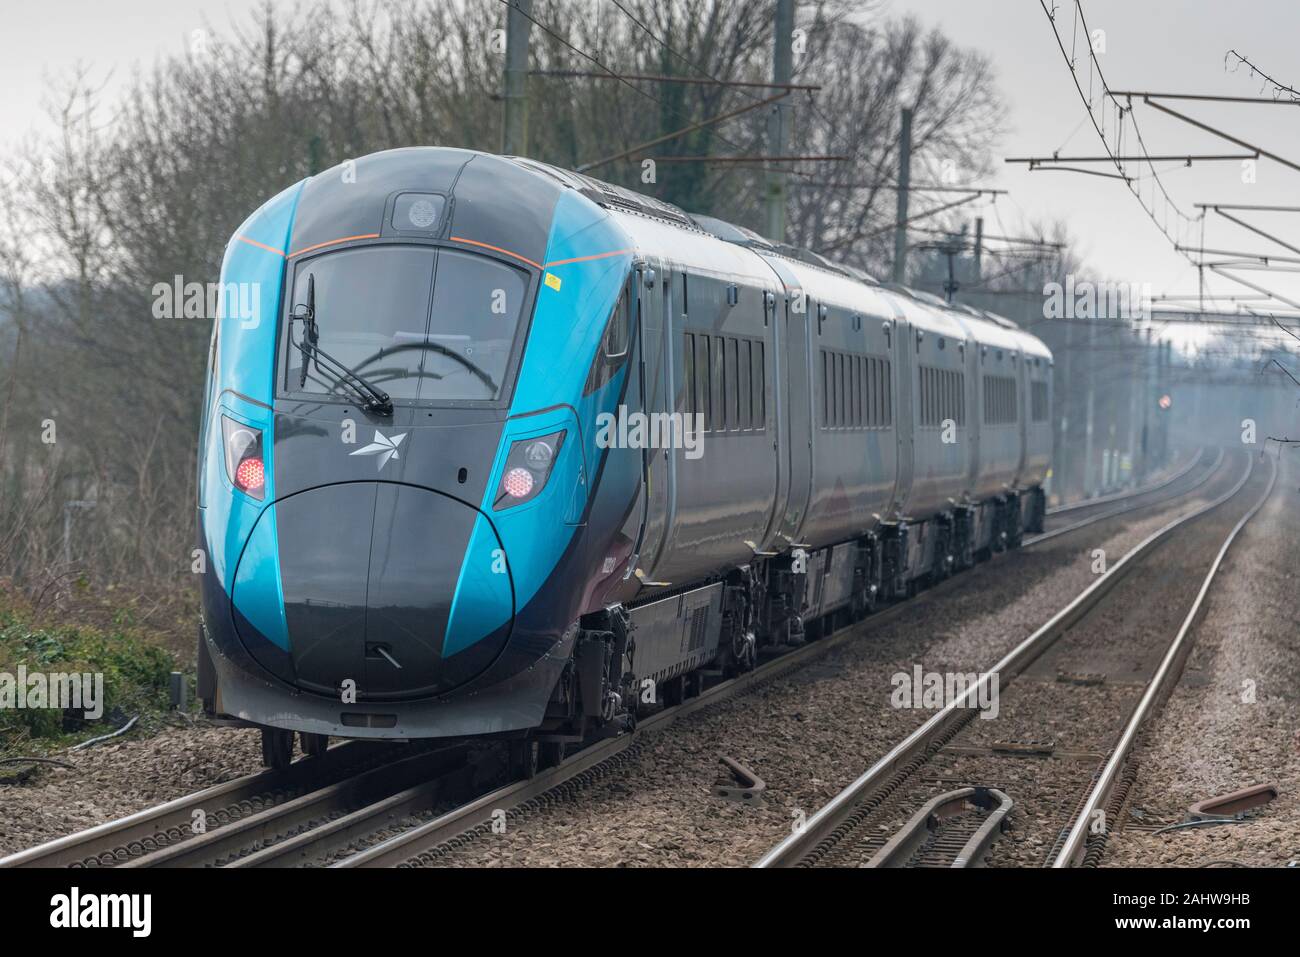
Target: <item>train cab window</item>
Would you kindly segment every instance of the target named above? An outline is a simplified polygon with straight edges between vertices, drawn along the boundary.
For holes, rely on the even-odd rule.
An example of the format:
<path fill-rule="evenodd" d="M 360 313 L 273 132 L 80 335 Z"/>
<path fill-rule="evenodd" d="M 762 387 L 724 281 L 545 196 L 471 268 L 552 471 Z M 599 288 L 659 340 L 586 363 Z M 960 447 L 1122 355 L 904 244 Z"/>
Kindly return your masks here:
<path fill-rule="evenodd" d="M 591 367 L 583 394 L 588 395 L 607 385 L 624 365 L 630 351 L 632 330 L 630 292 L 625 288 L 612 309 Z"/>
<path fill-rule="evenodd" d="M 295 268 L 289 312 L 300 311 L 312 300 L 319 349 L 398 400 L 432 401 L 491 400 L 500 399 L 529 289 L 527 273 L 483 255 L 429 247 L 381 245 L 343 249 L 301 261 Z M 352 398 L 342 380 L 311 361 L 304 376 L 302 365 L 303 320 L 285 319 L 284 359 L 284 390 Z"/>
<path fill-rule="evenodd" d="M 606 358 L 613 359 L 623 358 L 628 354 L 631 338 L 631 330 L 629 298 L 626 290 L 620 297 L 607 326 L 601 344 L 602 353 Z"/>
<path fill-rule="evenodd" d="M 753 427 L 762 432 L 766 429 L 766 414 L 765 343 L 761 341 L 752 342 L 752 368 L 750 381 L 752 392 L 752 402 L 755 415 Z"/>

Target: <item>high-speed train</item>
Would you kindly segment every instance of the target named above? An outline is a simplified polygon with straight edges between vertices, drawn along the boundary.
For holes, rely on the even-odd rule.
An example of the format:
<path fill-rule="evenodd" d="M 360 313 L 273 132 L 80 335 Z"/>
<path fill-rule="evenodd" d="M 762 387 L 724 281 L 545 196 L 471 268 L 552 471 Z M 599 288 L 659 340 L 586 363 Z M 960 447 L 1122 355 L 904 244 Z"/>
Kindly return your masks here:
<path fill-rule="evenodd" d="M 370 155 L 308 178 L 272 198 L 240 226 L 224 252 L 222 290 L 253 308 L 224 309 L 213 330 L 201 436 L 197 542 L 204 554 L 198 688 L 208 714 L 260 726 L 268 765 L 290 761 L 297 732 L 310 755 L 334 737 L 401 739 L 499 736 L 524 773 L 561 757 L 567 744 L 632 728 L 638 712 L 696 693 L 708 680 L 750 669 L 769 650 L 798 643 L 1010 546 L 1041 525 L 1051 446 L 1052 355 L 1039 340 L 997 317 L 875 281 L 861 272 L 630 191 L 526 159 L 448 148 L 407 148 Z"/>

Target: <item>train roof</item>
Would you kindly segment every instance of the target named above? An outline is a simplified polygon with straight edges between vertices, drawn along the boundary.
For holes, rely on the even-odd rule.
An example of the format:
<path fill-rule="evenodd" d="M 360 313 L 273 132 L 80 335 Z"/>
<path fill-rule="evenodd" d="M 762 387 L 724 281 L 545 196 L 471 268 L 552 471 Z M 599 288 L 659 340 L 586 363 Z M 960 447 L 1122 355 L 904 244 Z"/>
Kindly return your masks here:
<path fill-rule="evenodd" d="M 779 260 L 805 291 L 837 305 L 881 318 L 901 317 L 934 333 L 974 339 L 985 345 L 1014 349 L 1051 360 L 1051 351 L 1037 338 L 1002 316 L 961 303 L 950 303 L 930 293 L 893 283 L 884 283 L 860 269 L 830 259 L 812 251 L 769 240 L 751 229 L 711 216 L 690 213 L 665 201 L 579 173 L 522 157 L 508 157 L 517 164 L 577 192 L 611 212 L 643 251 L 719 276 L 730 275 L 751 279 L 763 285 L 772 285 L 771 271 L 761 260 Z"/>

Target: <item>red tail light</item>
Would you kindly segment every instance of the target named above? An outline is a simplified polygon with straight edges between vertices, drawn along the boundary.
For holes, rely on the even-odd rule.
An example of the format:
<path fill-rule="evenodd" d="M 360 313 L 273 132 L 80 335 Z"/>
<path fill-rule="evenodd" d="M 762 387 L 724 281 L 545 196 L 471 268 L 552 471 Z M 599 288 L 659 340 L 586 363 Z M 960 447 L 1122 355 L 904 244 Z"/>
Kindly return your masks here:
<path fill-rule="evenodd" d="M 238 466 L 234 480 L 236 485 L 243 490 L 249 492 L 260 491 L 263 487 L 265 482 L 264 467 L 261 459 L 245 458 Z"/>
<path fill-rule="evenodd" d="M 509 470 L 504 477 L 503 488 L 506 493 L 513 498 L 519 499 L 527 496 L 533 489 L 534 481 L 532 473 L 528 469 L 517 467 Z"/>
<path fill-rule="evenodd" d="M 227 476 L 233 485 L 240 491 L 256 499 L 262 499 L 265 493 L 266 477 L 263 456 L 263 434 L 261 429 L 242 424 L 223 414 L 221 420 Z"/>
<path fill-rule="evenodd" d="M 496 510 L 523 504 L 535 498 L 545 487 L 567 432 L 562 430 L 545 436 L 515 441 L 510 447 L 494 504 Z"/>

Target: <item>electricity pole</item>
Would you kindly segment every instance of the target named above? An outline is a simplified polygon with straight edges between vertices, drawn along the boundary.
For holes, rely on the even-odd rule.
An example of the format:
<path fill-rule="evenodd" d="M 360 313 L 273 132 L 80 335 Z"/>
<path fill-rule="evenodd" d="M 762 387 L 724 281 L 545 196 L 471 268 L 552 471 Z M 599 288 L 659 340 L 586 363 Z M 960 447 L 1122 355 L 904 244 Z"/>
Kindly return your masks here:
<path fill-rule="evenodd" d="M 509 0 L 507 16 L 506 49 L 504 77 L 504 102 L 502 152 L 507 155 L 524 155 L 527 151 L 527 122 L 528 106 L 526 89 L 529 54 L 529 36 L 531 25 L 531 0 Z"/>
<path fill-rule="evenodd" d="M 908 216 L 910 176 L 912 109 L 902 109 L 899 149 L 899 175 L 897 193 L 897 211 L 894 258 L 892 280 L 900 284 L 905 282 L 906 268 L 907 234 L 906 223 Z"/>
<path fill-rule="evenodd" d="M 792 81 L 793 63 L 794 0 L 777 0 L 774 21 L 774 41 L 773 84 L 788 84 Z M 765 174 L 766 196 L 766 222 L 768 238 L 777 242 L 786 242 L 786 173 L 777 166 L 771 166 Z M 775 103 L 768 117 L 767 137 L 770 156 L 786 156 L 791 106 L 786 98 Z"/>
<path fill-rule="evenodd" d="M 1087 372 L 1086 376 L 1084 448 L 1083 467 L 1083 499 L 1091 498 L 1094 486 L 1092 480 L 1094 452 L 1093 447 L 1096 364 L 1095 339 L 1093 326 L 1090 320 L 1085 327 L 1086 335 L 1084 348 L 1087 356 Z"/>
<path fill-rule="evenodd" d="M 1056 388 L 1061 396 L 1061 414 L 1056 442 L 1056 451 L 1059 457 L 1059 483 L 1054 480 L 1053 487 L 1056 491 L 1058 504 L 1066 504 L 1069 500 L 1068 496 L 1072 465 L 1071 454 L 1073 447 L 1070 441 L 1070 415 L 1074 384 L 1071 374 L 1073 359 L 1073 321 L 1068 319 L 1065 322 L 1065 343 L 1060 377 L 1056 381 Z"/>

